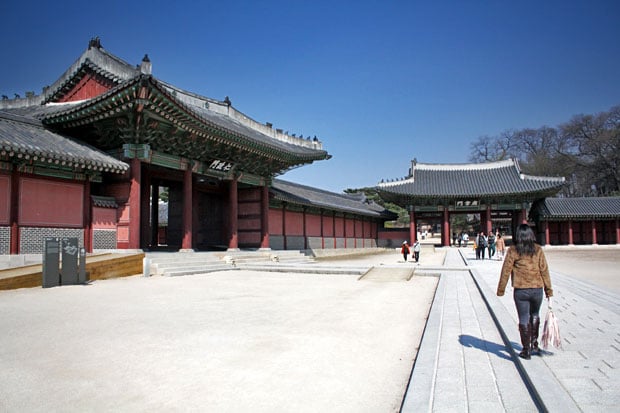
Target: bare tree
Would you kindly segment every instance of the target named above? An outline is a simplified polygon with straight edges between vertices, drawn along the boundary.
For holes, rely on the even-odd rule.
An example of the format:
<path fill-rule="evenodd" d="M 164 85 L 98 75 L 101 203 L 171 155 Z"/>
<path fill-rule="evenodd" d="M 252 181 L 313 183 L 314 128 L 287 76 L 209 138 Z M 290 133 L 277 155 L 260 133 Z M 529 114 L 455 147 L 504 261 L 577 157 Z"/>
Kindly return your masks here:
<path fill-rule="evenodd" d="M 620 193 L 620 105 L 598 115 L 578 115 L 568 122 L 556 128 L 544 126 L 537 129 L 527 128 L 519 130 L 508 130 L 495 137 L 483 136 L 471 144 L 470 162 L 486 162 L 514 158 L 518 159 L 524 172 L 528 174 L 544 176 L 565 176 L 570 184 L 563 191 L 565 196 L 609 195 Z"/>
<path fill-rule="evenodd" d="M 594 195 L 607 195 L 620 193 L 620 105 L 612 108 L 607 112 L 603 112 L 596 115 L 577 115 L 569 122 L 560 126 L 561 134 L 564 140 L 564 146 L 558 149 L 563 158 L 571 162 L 575 168 L 575 172 L 580 177 L 576 183 L 579 187 L 577 191 Z"/>

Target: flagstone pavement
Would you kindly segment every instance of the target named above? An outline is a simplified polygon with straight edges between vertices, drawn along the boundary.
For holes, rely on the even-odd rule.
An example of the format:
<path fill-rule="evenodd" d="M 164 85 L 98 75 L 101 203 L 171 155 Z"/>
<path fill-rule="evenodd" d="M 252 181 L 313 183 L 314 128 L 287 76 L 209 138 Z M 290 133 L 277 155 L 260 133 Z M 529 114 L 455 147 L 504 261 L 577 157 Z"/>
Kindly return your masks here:
<path fill-rule="evenodd" d="M 503 297 L 497 297 L 495 293 L 502 262 L 497 260 L 476 260 L 472 249 L 449 248 L 442 268 L 440 280 L 425 332 L 402 408 L 403 412 L 431 411 L 436 412 L 518 411 L 583 412 L 620 411 L 620 295 L 611 288 L 605 288 L 577 277 L 551 270 L 554 295 L 550 305 L 559 322 L 562 339 L 562 349 L 550 348 L 529 360 L 522 360 L 517 355 L 521 348 L 517 326 L 518 322 L 510 287 Z M 541 321 L 545 318 L 548 306 L 546 299 L 542 305 Z M 592 273 L 597 271 L 596 260 L 590 263 Z M 609 250 L 609 254 L 618 256 L 619 248 Z"/>

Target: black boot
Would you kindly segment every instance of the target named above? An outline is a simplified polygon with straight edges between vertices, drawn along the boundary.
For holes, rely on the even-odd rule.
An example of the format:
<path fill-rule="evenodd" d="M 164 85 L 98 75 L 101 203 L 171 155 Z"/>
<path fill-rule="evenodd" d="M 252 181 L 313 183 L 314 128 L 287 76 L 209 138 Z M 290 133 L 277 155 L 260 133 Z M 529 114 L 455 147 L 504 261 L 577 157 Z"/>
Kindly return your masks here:
<path fill-rule="evenodd" d="M 531 353 L 534 354 L 539 354 L 539 348 L 538 341 L 540 322 L 540 317 L 538 316 L 532 316 L 531 319 Z"/>
<path fill-rule="evenodd" d="M 519 324 L 519 329 L 521 341 L 523 348 L 519 354 L 519 358 L 520 357 L 527 360 L 531 359 L 531 347 L 530 349 L 531 341 L 531 325 L 528 323 L 527 325 Z"/>

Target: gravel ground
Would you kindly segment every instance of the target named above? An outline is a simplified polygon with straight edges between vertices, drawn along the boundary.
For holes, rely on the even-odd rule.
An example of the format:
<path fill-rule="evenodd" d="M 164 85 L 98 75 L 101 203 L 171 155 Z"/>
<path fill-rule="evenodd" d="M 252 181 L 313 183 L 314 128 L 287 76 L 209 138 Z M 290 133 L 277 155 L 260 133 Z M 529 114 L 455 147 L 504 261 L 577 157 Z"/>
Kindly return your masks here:
<path fill-rule="evenodd" d="M 69 286 L 46 289 L 36 288 L 0 292 L 0 412 L 95 412 L 100 411 L 133 412 L 149 411 L 253 412 L 294 411 L 383 412 L 398 411 L 421 338 L 437 282 L 435 277 L 414 277 L 408 282 L 358 281 L 357 276 L 286 274 L 245 271 L 234 271 L 182 277 L 132 277 L 94 282 L 87 286 Z M 398 255 L 390 254 L 385 257 L 385 264 L 398 264 Z"/>

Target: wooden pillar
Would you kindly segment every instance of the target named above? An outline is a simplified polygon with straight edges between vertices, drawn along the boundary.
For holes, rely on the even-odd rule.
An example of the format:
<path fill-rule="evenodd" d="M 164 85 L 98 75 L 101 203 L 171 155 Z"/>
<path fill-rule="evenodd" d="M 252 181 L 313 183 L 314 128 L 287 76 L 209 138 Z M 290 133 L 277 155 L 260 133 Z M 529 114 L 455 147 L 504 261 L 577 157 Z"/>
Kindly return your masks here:
<path fill-rule="evenodd" d="M 355 248 L 357 248 L 357 234 L 356 223 L 356 219 L 354 215 L 352 218 L 353 230 L 354 249 Z"/>
<path fill-rule="evenodd" d="M 155 182 L 156 183 L 151 182 L 150 189 L 151 187 L 151 215 L 152 219 L 151 236 L 151 247 L 157 247 L 159 243 L 159 183 Z"/>
<path fill-rule="evenodd" d="M 569 245 L 573 245 L 574 244 L 573 235 L 573 221 L 569 219 L 568 224 L 568 243 Z"/>
<path fill-rule="evenodd" d="M 545 245 L 550 245 L 550 236 L 549 221 L 544 221 L 545 243 Z"/>
<path fill-rule="evenodd" d="M 282 203 L 282 225 L 283 245 L 283 249 L 287 251 L 287 240 L 286 219 L 286 203 Z"/>
<path fill-rule="evenodd" d="M 304 249 L 307 249 L 307 224 L 306 207 L 302 207 L 302 227 L 304 243 Z"/>
<path fill-rule="evenodd" d="M 20 179 L 20 175 L 17 169 L 17 165 L 13 165 L 13 170 L 11 176 L 11 180 L 10 209 L 10 246 L 9 248 L 10 254 L 20 254 L 20 238 L 19 217 Z"/>
<path fill-rule="evenodd" d="M 347 222 L 346 213 L 343 213 L 343 229 L 344 245 L 345 250 L 347 247 Z"/>
<path fill-rule="evenodd" d="M 229 235 L 228 250 L 234 250 L 238 249 L 238 178 L 234 177 L 229 184 L 229 229 L 230 233 Z"/>
<path fill-rule="evenodd" d="M 92 218 L 92 206 L 90 194 L 90 179 L 87 175 L 84 185 L 83 204 L 83 214 L 84 242 L 84 247 L 86 252 L 91 253 L 93 252 L 93 241 Z"/>
<path fill-rule="evenodd" d="M 598 244 L 597 240 L 597 236 L 596 221 L 594 220 L 593 219 L 591 223 L 592 241 L 592 245 L 596 245 Z"/>
<path fill-rule="evenodd" d="M 417 228 L 415 214 L 413 208 L 411 208 L 410 213 L 410 242 L 410 246 L 414 244 L 417 238 Z"/>
<path fill-rule="evenodd" d="M 616 244 L 620 244 L 620 219 L 616 219 L 615 224 Z"/>
<path fill-rule="evenodd" d="M 442 234 L 442 246 L 449 247 L 451 242 L 450 237 L 450 229 L 449 212 L 447 207 L 445 207 L 443 213 Z"/>
<path fill-rule="evenodd" d="M 321 208 L 320 213 L 320 228 L 321 244 L 321 248 L 324 249 L 325 247 L 324 228 L 324 212 Z"/>
<path fill-rule="evenodd" d="M 364 225 L 364 219 L 363 215 L 360 219 L 362 220 L 362 248 L 366 248 L 366 225 Z"/>
<path fill-rule="evenodd" d="M 129 230 L 129 236 L 128 245 L 129 249 L 140 249 L 141 208 L 141 161 L 137 158 L 132 158 L 130 164 L 131 176 L 129 202 L 130 211 Z"/>
<path fill-rule="evenodd" d="M 269 230 L 269 187 L 266 183 L 262 188 L 261 203 L 261 240 L 260 249 L 270 249 Z"/>
<path fill-rule="evenodd" d="M 193 224 L 193 176 L 191 166 L 188 165 L 187 169 L 184 171 L 183 184 L 183 227 L 182 250 L 185 251 L 191 251 L 193 246 L 192 244 Z"/>
<path fill-rule="evenodd" d="M 486 211 L 486 227 L 485 232 L 487 236 L 492 233 L 493 229 L 492 220 L 492 215 L 491 206 L 487 204 Z"/>
<path fill-rule="evenodd" d="M 521 213 L 521 224 L 526 224 L 528 223 L 527 216 L 527 212 L 526 208 L 522 208 Z"/>
<path fill-rule="evenodd" d="M 335 217 L 336 219 L 336 212 L 334 211 L 332 211 L 332 217 L 333 235 L 333 241 L 334 249 L 338 248 L 337 247 L 336 222 Z"/>

